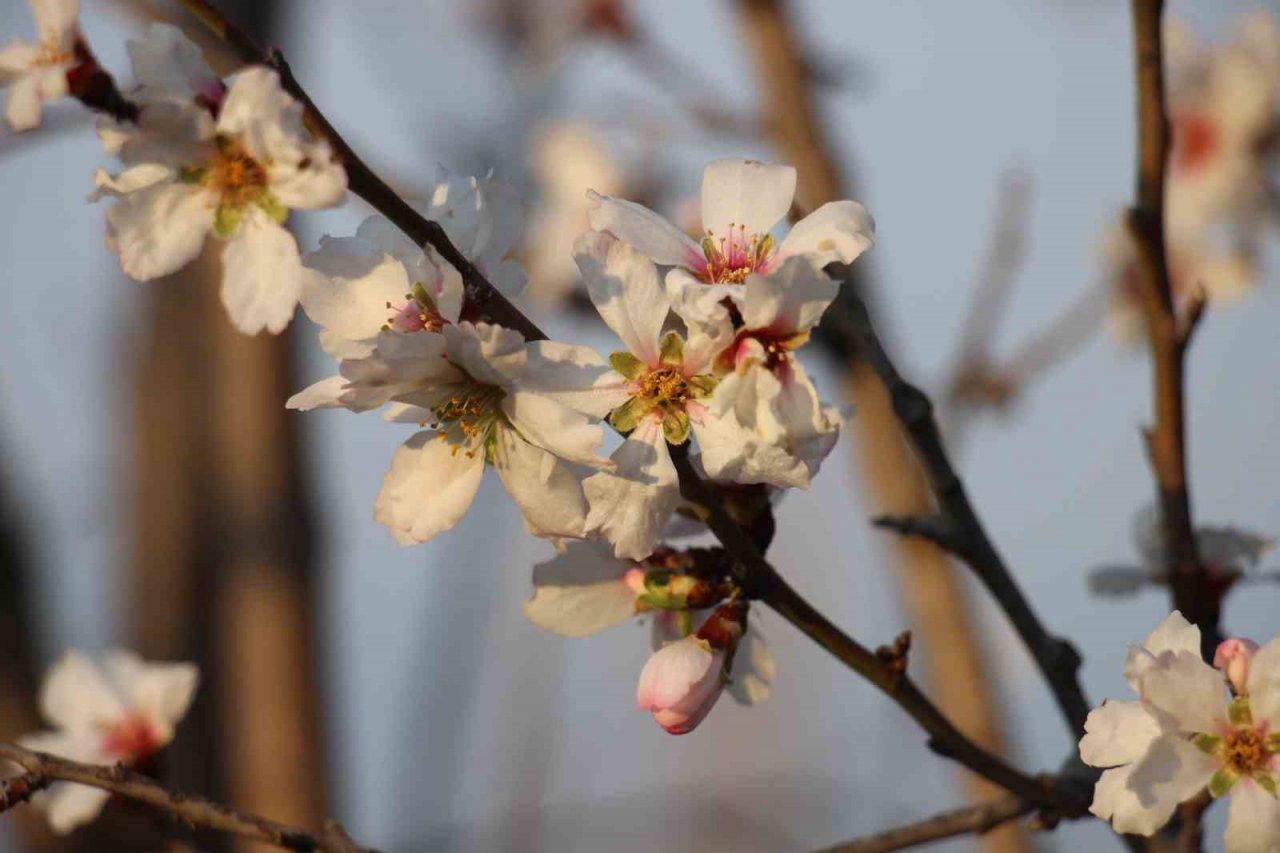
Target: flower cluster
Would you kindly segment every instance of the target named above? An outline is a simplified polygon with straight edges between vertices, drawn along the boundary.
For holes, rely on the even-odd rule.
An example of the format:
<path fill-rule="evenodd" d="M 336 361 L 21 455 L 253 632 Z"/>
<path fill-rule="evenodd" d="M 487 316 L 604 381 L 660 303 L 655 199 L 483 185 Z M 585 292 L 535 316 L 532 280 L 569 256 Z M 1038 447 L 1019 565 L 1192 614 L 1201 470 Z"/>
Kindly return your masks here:
<path fill-rule="evenodd" d="M 40 712 L 54 729 L 27 735 L 18 742 L 27 748 L 90 764 L 111 765 L 120 764 L 137 769 L 147 769 L 162 749 L 173 739 L 175 727 L 186 713 L 200 678 L 196 666 L 186 663 L 164 664 L 146 663 L 130 652 L 116 651 L 107 654 L 99 665 L 77 652 L 71 650 L 46 675 L 39 699 Z M 63 834 L 95 819 L 110 797 L 103 789 L 70 783 L 58 783 L 41 796 L 52 829 Z"/>
<path fill-rule="evenodd" d="M 1275 213 L 1268 177 L 1276 165 L 1280 135 L 1280 22 L 1259 10 L 1243 19 L 1232 39 L 1214 48 L 1199 44 L 1189 30 L 1173 22 L 1166 27 L 1165 41 L 1172 148 L 1166 200 L 1166 239 L 1170 276 L 1178 301 L 1185 301 L 1200 286 L 1213 303 L 1237 298 L 1253 287 L 1258 275 L 1258 238 Z M 1137 248 L 1123 223 L 1117 223 L 1108 236 L 1106 250 L 1115 328 L 1129 338 L 1141 327 L 1142 306 Z"/>
<path fill-rule="evenodd" d="M 1139 646 L 1130 649 L 1123 672 L 1139 701 L 1108 701 L 1090 713 L 1080 745 L 1080 757 L 1089 765 L 1105 769 L 1097 783 L 1091 812 L 1111 823 L 1118 832 L 1152 835 L 1170 820 L 1178 804 L 1193 798 L 1207 788 L 1213 797 L 1231 796 L 1224 842 L 1227 853 L 1267 853 L 1280 847 L 1280 803 L 1277 799 L 1277 776 L 1280 770 L 1280 637 L 1263 647 L 1244 639 L 1229 639 L 1218 647 L 1212 667 L 1200 657 L 1201 631 L 1174 611 Z"/>

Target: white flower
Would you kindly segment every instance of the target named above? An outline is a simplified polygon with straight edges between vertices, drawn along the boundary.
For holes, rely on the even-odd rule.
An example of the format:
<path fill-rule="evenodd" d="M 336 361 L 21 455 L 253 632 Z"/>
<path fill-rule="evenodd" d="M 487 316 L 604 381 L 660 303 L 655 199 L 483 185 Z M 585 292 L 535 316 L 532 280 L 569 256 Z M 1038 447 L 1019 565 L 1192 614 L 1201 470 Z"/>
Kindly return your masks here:
<path fill-rule="evenodd" d="M 151 758 L 172 740 L 175 727 L 187 711 L 198 682 L 198 670 L 192 663 L 162 664 L 144 662 L 130 652 L 117 651 L 106 654 L 101 667 L 75 651 L 69 652 L 47 673 L 39 698 L 41 713 L 55 730 L 29 734 L 18 741 L 25 747 L 82 762 L 103 765 L 123 764 L 136 767 Z M 94 819 L 110 796 L 108 792 L 82 785 L 59 783 L 42 796 L 53 831 L 63 834 Z"/>
<path fill-rule="evenodd" d="M 64 97 L 68 92 L 67 73 L 78 64 L 77 49 L 80 38 L 78 23 L 78 0 L 28 0 L 35 22 L 39 41 L 34 44 L 21 39 L 13 39 L 0 50 L 0 85 L 11 87 L 5 117 L 15 130 L 28 130 L 39 125 L 42 103 Z"/>
<path fill-rule="evenodd" d="M 1280 741 L 1274 734 L 1280 724 L 1280 638 L 1272 641 L 1253 656 L 1242 693 L 1229 703 L 1224 676 L 1200 658 L 1200 631 L 1175 611 L 1149 636 L 1142 647 L 1131 648 L 1125 666 L 1125 678 L 1140 697 L 1139 701 L 1107 702 L 1090 713 L 1080 745 L 1080 756 L 1087 764 L 1105 769 L 1096 787 L 1091 812 L 1112 823 L 1117 832 L 1152 835 L 1169 820 L 1178 804 L 1196 796 L 1207 786 L 1214 796 L 1232 795 L 1224 840 L 1227 853 L 1272 853 L 1280 848 L 1280 804 L 1276 797 L 1276 774 L 1280 769 Z"/>
<path fill-rule="evenodd" d="M 492 464 L 523 513 L 526 529 L 536 536 L 581 538 L 587 510 L 580 481 L 567 462 L 596 467 L 612 465 L 594 453 L 603 443 L 602 428 L 584 415 L 526 388 L 525 378 L 545 364 L 556 365 L 543 342 L 528 345 L 517 332 L 489 324 L 462 322 L 445 325 L 442 332 L 383 331 L 368 358 L 343 360 L 341 378 L 334 390 L 342 405 L 355 410 L 375 408 L 387 402 L 401 404 L 391 418 L 432 427 L 414 435 L 396 452 L 375 504 L 375 519 L 387 526 L 400 544 L 422 543 L 457 524 L 472 503 L 487 463 Z M 536 367 L 530 351 L 538 352 Z"/>
<path fill-rule="evenodd" d="M 523 606 L 526 617 L 541 629 L 566 637 L 585 637 L 638 616 L 652 617 L 651 644 L 655 651 L 694 632 L 693 611 L 709 608 L 717 599 L 711 586 L 688 575 L 663 573 L 660 557 L 654 565 L 615 558 L 608 547 L 596 541 L 570 543 L 561 554 L 535 567 L 533 575 L 534 594 Z M 775 674 L 775 666 L 764 638 L 752 620 L 742 636 L 728 675 L 728 691 L 741 704 L 750 706 L 766 699 Z M 662 609 L 662 605 L 679 609 Z"/>
<path fill-rule="evenodd" d="M 750 274 L 746 279 L 740 304 L 741 322 L 730 343 L 716 359 L 717 374 L 722 375 L 707 405 L 717 416 L 733 419 L 735 440 L 702 442 L 702 462 L 711 477 L 742 483 L 765 483 L 776 486 L 806 488 L 837 440 L 841 420 L 836 408 L 824 405 L 794 351 L 808 341 L 810 333 L 838 292 L 838 284 L 814 270 L 805 258 L 790 258 L 773 275 Z"/>
<path fill-rule="evenodd" d="M 175 97 L 185 99 L 200 99 L 202 103 L 216 110 L 226 92 L 226 86 L 205 61 L 199 47 L 185 36 L 179 28 L 165 23 L 155 22 L 148 27 L 142 39 L 131 39 L 126 43 L 135 81 L 140 88 L 134 97 L 144 101 L 162 97 Z"/>
<path fill-rule="evenodd" d="M 437 222 L 442 226 L 450 240 L 505 297 L 514 298 L 524 289 L 525 273 L 518 263 L 508 257 L 520 233 L 522 217 L 518 188 L 512 183 L 491 174 L 483 178 L 452 175 L 441 166 L 429 205 L 420 210 L 427 219 Z"/>
<path fill-rule="evenodd" d="M 704 430 L 715 430 L 709 441 L 734 442 L 734 425 L 716 417 L 704 402 L 716 383 L 711 373 L 713 357 L 725 344 L 694 328 L 687 341 L 674 331 L 663 334 L 662 328 L 671 307 L 652 263 L 636 250 L 606 233 L 590 232 L 579 238 L 574 255 L 582 272 L 590 298 L 607 325 L 617 334 L 627 349 L 611 354 L 608 369 L 593 355 L 578 364 L 584 372 L 597 371 L 591 392 L 557 396 L 591 416 L 608 416 L 612 425 L 628 437 L 612 456 L 618 470 L 594 474 L 583 483 L 591 509 L 587 522 L 587 532 L 601 532 L 614 546 L 617 556 L 641 560 L 649 555 L 680 500 L 678 477 L 667 445 L 687 442 L 691 430 L 705 450 Z"/>
<path fill-rule="evenodd" d="M 347 179 L 326 141 L 315 138 L 302 122 L 303 107 L 281 89 L 276 72 L 253 67 L 234 78 L 215 119 L 201 104 L 169 98 L 143 107 L 137 133 L 122 142 L 119 154 L 127 169 L 114 178 L 100 170 L 96 177 L 99 194 L 121 197 L 108 213 L 109 241 L 127 275 L 145 281 L 177 271 L 196 257 L 210 232 L 228 242 L 223 256 L 222 301 L 234 325 L 244 333 L 279 332 L 290 322 L 304 278 L 295 239 L 282 225 L 290 210 L 328 207 L 343 200 Z"/>
<path fill-rule="evenodd" d="M 660 265 L 672 267 L 665 280 L 674 304 L 691 306 L 709 317 L 726 297 L 735 302 L 741 298 L 741 285 L 751 273 L 769 274 L 790 257 L 803 256 L 817 270 L 835 261 L 850 263 L 874 243 L 874 223 L 863 206 L 850 200 L 826 203 L 794 226 L 779 245 L 769 233 L 788 213 L 794 198 L 796 178 L 795 168 L 727 158 L 710 163 L 704 171 L 701 192 L 703 238 L 696 242 L 669 221 L 639 204 L 590 193 L 597 206 L 588 213 L 593 229 L 611 233 Z"/>
<path fill-rule="evenodd" d="M 624 177 L 620 168 L 591 129 L 576 121 L 563 120 L 551 123 L 538 134 L 533 144 L 532 169 L 540 191 L 524 251 L 530 280 L 529 295 L 547 301 L 562 300 L 577 284 L 577 270 L 572 259 L 572 246 L 577 237 L 589 227 L 587 212 L 590 203 L 584 195 L 585 188 L 592 187 L 609 196 L 623 193 Z"/>

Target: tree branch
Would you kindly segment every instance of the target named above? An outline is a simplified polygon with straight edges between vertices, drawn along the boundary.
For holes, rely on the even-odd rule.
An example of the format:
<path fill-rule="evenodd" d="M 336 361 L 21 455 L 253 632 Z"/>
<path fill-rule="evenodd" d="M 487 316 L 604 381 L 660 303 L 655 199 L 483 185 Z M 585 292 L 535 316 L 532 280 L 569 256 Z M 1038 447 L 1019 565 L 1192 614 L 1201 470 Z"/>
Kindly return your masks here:
<path fill-rule="evenodd" d="M 18 764 L 26 771 L 25 775 L 5 781 L 4 808 L 29 797 L 35 790 L 57 781 L 88 785 L 155 808 L 190 826 L 208 829 L 274 845 L 283 849 L 308 853 L 376 853 L 372 849 L 363 847 L 354 842 L 336 822 L 329 822 L 322 833 L 314 833 L 230 808 L 204 798 L 172 792 L 152 780 L 119 765 L 111 767 L 84 764 L 29 750 L 11 743 L 0 743 L 0 757 Z"/>
<path fill-rule="evenodd" d="M 1202 651 L 1209 658 L 1218 642 L 1221 598 L 1213 589 L 1197 551 L 1187 479 L 1185 432 L 1185 353 L 1193 331 L 1204 310 L 1203 294 L 1193 297 L 1186 316 L 1181 319 L 1166 258 L 1164 212 L 1166 176 L 1170 145 L 1169 121 L 1166 114 L 1162 39 L 1163 0 L 1132 0 L 1139 127 L 1136 202 L 1129 215 L 1129 225 L 1140 255 L 1139 273 L 1152 352 L 1154 383 L 1154 427 L 1147 432 L 1147 449 L 1157 486 L 1165 560 L 1175 608 L 1202 630 Z"/>
<path fill-rule="evenodd" d="M 932 401 L 919 389 L 902 379 L 871 323 L 865 304 L 856 296 L 848 301 L 854 321 L 851 327 L 866 358 L 889 391 L 895 411 L 923 465 L 939 505 L 941 517 L 947 520 L 945 537 L 925 536 L 964 560 L 1004 610 L 1043 673 L 1074 736 L 1081 736 L 1089 707 L 1078 680 L 1079 654 L 1067 640 L 1050 635 L 1030 606 L 983 527 L 948 456 L 932 412 Z M 937 532 L 941 526 L 936 517 L 897 519 L 888 525 L 912 535 Z"/>
<path fill-rule="evenodd" d="M 968 834 L 983 834 L 998 826 L 1017 819 L 1035 810 L 1034 805 L 1013 794 L 1008 794 L 993 800 L 939 814 L 924 820 L 904 825 L 818 851 L 815 853 L 885 853 Z"/>

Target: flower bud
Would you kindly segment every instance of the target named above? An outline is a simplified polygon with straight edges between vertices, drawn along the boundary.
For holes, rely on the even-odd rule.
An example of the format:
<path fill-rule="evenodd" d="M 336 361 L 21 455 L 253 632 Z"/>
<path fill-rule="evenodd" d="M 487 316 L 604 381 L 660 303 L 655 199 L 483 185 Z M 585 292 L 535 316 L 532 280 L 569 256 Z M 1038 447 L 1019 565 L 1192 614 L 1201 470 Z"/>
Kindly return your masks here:
<path fill-rule="evenodd" d="M 1229 638 L 1218 645 L 1214 655 L 1213 665 L 1225 675 L 1234 694 L 1238 696 L 1246 695 L 1250 664 L 1253 656 L 1259 648 L 1258 644 L 1246 638 Z"/>
<path fill-rule="evenodd" d="M 738 641 L 745 630 L 746 603 L 731 601 L 716 609 L 696 633 L 666 645 L 653 654 L 646 663 L 641 673 L 637 690 L 637 707 L 652 713 L 656 721 L 671 734 L 689 733 L 704 719 L 721 695 Z"/>

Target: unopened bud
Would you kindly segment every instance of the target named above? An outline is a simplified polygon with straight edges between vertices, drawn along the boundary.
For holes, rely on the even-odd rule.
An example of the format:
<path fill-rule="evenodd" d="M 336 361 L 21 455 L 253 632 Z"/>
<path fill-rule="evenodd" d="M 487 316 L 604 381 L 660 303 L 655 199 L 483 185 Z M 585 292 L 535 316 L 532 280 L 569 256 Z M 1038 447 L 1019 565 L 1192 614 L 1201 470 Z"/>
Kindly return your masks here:
<path fill-rule="evenodd" d="M 1213 663 L 1216 668 L 1223 672 L 1236 696 L 1245 696 L 1247 692 L 1247 682 L 1252 658 L 1259 648 L 1258 644 L 1246 638 L 1230 638 L 1220 643 L 1215 651 Z"/>

